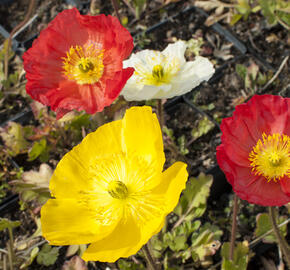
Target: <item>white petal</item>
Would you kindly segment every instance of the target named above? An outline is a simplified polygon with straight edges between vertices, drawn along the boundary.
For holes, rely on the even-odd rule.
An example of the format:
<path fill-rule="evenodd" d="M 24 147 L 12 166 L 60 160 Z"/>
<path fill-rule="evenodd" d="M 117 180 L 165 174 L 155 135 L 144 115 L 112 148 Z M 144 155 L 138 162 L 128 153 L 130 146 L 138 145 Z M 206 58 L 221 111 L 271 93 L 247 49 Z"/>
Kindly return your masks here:
<path fill-rule="evenodd" d="M 175 58 L 179 59 L 181 65 L 183 65 L 185 63 L 185 59 L 184 54 L 187 46 L 185 42 L 183 41 L 179 41 L 172 44 L 169 44 L 162 52 L 162 54 L 170 59 Z"/>
<path fill-rule="evenodd" d="M 165 85 L 158 86 L 144 85 L 142 89 L 140 91 L 136 91 L 136 88 L 133 87 L 124 89 L 121 93 L 127 101 L 137 101 L 148 100 L 158 98 L 162 98 L 162 96 L 166 93 L 170 92 L 172 86 L 167 84 L 163 84 Z"/>
<path fill-rule="evenodd" d="M 174 91 L 177 95 L 181 95 L 186 93 L 190 91 L 204 81 L 208 81 L 212 76 L 214 74 L 215 70 L 212 63 L 206 58 L 202 57 L 197 57 L 196 61 L 187 62 L 182 68 L 175 78 L 172 81 Z"/>
<path fill-rule="evenodd" d="M 195 61 L 187 62 L 185 60 L 184 55 L 186 48 L 186 43 L 182 41 L 179 41 L 173 44 L 169 44 L 165 50 L 162 53 L 157 51 L 148 50 L 144 50 L 132 55 L 129 60 L 124 60 L 124 67 L 134 67 L 135 71 L 132 77 L 127 82 L 121 93 L 126 100 L 130 101 L 137 100 L 135 101 L 147 100 L 155 98 L 159 99 L 164 98 L 169 98 L 181 95 L 190 91 L 204 81 L 206 81 L 213 75 L 214 71 L 213 64 L 206 58 L 197 56 Z M 164 84 L 159 86 L 146 84 L 146 77 L 150 76 L 154 66 L 159 64 L 163 66 L 165 70 L 169 72 L 172 76 L 171 80 L 168 84 Z"/>

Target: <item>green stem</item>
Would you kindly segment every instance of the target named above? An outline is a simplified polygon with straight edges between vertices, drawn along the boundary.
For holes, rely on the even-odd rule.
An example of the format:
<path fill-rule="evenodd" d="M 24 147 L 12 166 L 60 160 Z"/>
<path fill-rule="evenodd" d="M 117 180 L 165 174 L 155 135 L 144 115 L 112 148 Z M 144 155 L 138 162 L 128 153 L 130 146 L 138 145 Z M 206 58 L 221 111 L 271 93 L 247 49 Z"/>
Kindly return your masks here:
<path fill-rule="evenodd" d="M 160 124 L 161 130 L 163 129 L 164 123 L 164 115 L 163 108 L 162 99 L 158 99 L 157 110 L 157 112 Z"/>
<path fill-rule="evenodd" d="M 118 2 L 115 0 L 111 0 L 112 3 L 117 17 L 120 23 L 122 24 L 121 18 L 119 13 L 119 9 Z"/>
<path fill-rule="evenodd" d="M 14 269 L 13 264 L 13 259 L 15 258 L 13 246 L 14 246 L 13 241 L 14 243 L 13 237 L 13 233 L 11 228 L 8 228 L 9 236 L 8 253 L 8 257 L 10 268 L 10 270 L 13 270 Z"/>
<path fill-rule="evenodd" d="M 144 245 L 143 248 L 142 247 L 147 263 L 147 268 L 151 270 L 158 270 L 158 268 L 156 264 L 156 262 L 154 258 L 151 253 L 149 245 L 149 243 L 148 243 Z"/>
<path fill-rule="evenodd" d="M 3 257 L 3 270 L 7 270 L 7 266 L 6 261 L 7 256 L 4 254 Z"/>
<path fill-rule="evenodd" d="M 233 260 L 234 254 L 235 243 L 236 235 L 237 221 L 238 203 L 238 198 L 235 192 L 234 195 L 234 201 L 233 208 L 232 221 L 231 238 L 230 242 L 229 259 L 232 260 Z"/>
<path fill-rule="evenodd" d="M 276 210 L 274 206 L 270 206 L 272 207 L 269 207 L 269 213 L 273 229 L 274 232 L 276 236 L 276 238 L 283 254 L 288 266 L 288 269 L 290 269 L 290 249 L 285 239 L 280 232 L 280 231 L 277 225 L 276 218 Z"/>

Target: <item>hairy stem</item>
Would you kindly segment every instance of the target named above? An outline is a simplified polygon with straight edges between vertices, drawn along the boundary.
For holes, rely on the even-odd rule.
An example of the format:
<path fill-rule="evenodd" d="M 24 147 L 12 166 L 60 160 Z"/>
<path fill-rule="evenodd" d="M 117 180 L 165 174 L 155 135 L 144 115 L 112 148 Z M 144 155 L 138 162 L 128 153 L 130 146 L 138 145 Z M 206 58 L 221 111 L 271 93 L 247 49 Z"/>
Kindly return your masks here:
<path fill-rule="evenodd" d="M 13 248 L 14 244 L 12 228 L 8 228 L 9 236 L 8 253 L 8 257 L 10 268 L 10 270 L 13 270 L 14 269 L 13 265 L 13 261 L 15 257 L 14 250 Z"/>
<path fill-rule="evenodd" d="M 234 197 L 233 212 L 232 217 L 232 221 L 231 238 L 230 242 L 229 259 L 232 260 L 233 260 L 235 244 L 236 233 L 237 223 L 238 204 L 238 198 L 235 192 Z"/>
<path fill-rule="evenodd" d="M 147 244 L 142 247 L 144 248 L 142 248 L 145 255 L 145 256 L 147 263 L 147 268 L 151 270 L 158 270 L 158 269 L 155 259 L 152 255 L 151 251 L 150 250 L 149 243 L 147 243 Z"/>
<path fill-rule="evenodd" d="M 113 6 L 117 17 L 120 23 L 122 24 L 121 19 L 119 12 L 119 6 L 117 0 L 111 0 Z"/>
<path fill-rule="evenodd" d="M 279 245 L 286 261 L 288 266 L 288 269 L 290 269 L 290 249 L 285 239 L 280 232 L 280 231 L 277 225 L 276 218 L 276 210 L 274 206 L 270 206 L 272 207 L 269 207 L 269 213 L 273 229 Z"/>
<path fill-rule="evenodd" d="M 28 22 L 32 14 L 35 3 L 35 0 L 30 0 L 27 12 L 22 22 L 21 22 L 13 28 L 13 29 L 10 33 L 10 35 L 8 39 L 8 43 L 7 48 L 5 52 L 4 59 L 4 76 L 7 81 L 9 73 L 8 71 L 9 57 L 9 52 L 12 42 L 13 35 L 23 26 Z"/>
<path fill-rule="evenodd" d="M 162 99 L 158 99 L 157 111 L 160 124 L 161 130 L 162 130 L 164 123 L 164 115 L 163 108 Z"/>

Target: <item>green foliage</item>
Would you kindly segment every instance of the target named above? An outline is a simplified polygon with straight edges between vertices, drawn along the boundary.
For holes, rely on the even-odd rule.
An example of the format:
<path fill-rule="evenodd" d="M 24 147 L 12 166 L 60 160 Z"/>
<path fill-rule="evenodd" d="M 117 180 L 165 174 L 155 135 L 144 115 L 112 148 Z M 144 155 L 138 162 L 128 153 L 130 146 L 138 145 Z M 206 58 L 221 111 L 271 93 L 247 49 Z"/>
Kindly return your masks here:
<path fill-rule="evenodd" d="M 189 152 L 190 151 L 186 148 L 186 144 L 185 135 L 183 135 L 178 138 L 179 149 L 181 154 L 184 155 L 188 154 Z"/>
<path fill-rule="evenodd" d="M 165 248 L 168 246 L 172 251 L 178 252 L 176 251 L 186 250 L 188 247 L 187 240 L 193 232 L 197 230 L 200 226 L 201 222 L 198 220 L 194 222 L 192 222 L 188 221 L 183 223 L 179 226 L 174 229 L 170 232 L 165 233 L 163 238 L 163 242 L 166 245 L 162 247 Z"/>
<path fill-rule="evenodd" d="M 166 254 L 168 259 L 173 257 L 181 259 L 183 263 L 191 257 L 197 265 L 207 265 L 211 264 L 211 256 L 219 249 L 220 245 L 219 239 L 222 234 L 222 231 L 218 229 L 218 227 L 211 225 L 207 223 L 201 227 L 201 220 L 196 220 L 194 221 L 186 221 L 169 231 L 163 234 L 158 237 L 156 236 L 151 239 L 151 243 L 153 247 L 153 253 L 155 257 L 160 258 L 164 257 L 164 252 L 167 251 Z M 168 247 L 171 253 L 169 254 Z"/>
<path fill-rule="evenodd" d="M 6 39 L 3 44 L 2 50 L 0 50 L 0 82 L 3 84 L 5 78 L 4 71 L 4 62 L 5 56 L 7 52 L 8 48 L 8 39 Z M 11 59 L 14 55 L 13 49 L 12 51 L 10 48 L 9 52 L 8 59 Z M 2 97 L 2 96 L 0 97 L 1 99 Z"/>
<path fill-rule="evenodd" d="M 136 20 L 137 19 L 139 19 L 141 14 L 144 10 L 146 5 L 146 0 L 132 0 L 128 1 L 130 2 L 135 11 Z"/>
<path fill-rule="evenodd" d="M 270 217 L 268 213 L 261 213 L 263 214 L 259 214 L 256 219 L 256 227 L 255 234 L 258 238 L 259 237 L 271 230 L 272 228 Z M 275 234 L 273 232 L 263 237 L 263 241 L 269 243 L 277 242 Z M 284 235 L 284 238 L 287 234 L 287 224 L 286 224 L 280 228 L 280 232 Z M 279 216 L 278 220 L 278 224 L 279 224 L 283 223 L 286 219 L 285 217 L 281 216 Z"/>
<path fill-rule="evenodd" d="M 251 63 L 250 66 L 246 67 L 246 66 L 240 64 L 236 64 L 235 68 L 236 72 L 241 78 L 244 82 L 245 88 L 248 91 L 252 94 L 255 94 L 258 88 L 266 83 L 270 76 L 263 74 L 259 71 L 259 66 L 254 63 Z"/>
<path fill-rule="evenodd" d="M 238 64 L 236 64 L 235 69 L 237 74 L 244 80 L 246 79 L 247 73 L 247 69 L 244 65 Z"/>
<path fill-rule="evenodd" d="M 86 249 L 88 247 L 84 244 L 81 245 L 70 245 L 67 250 L 66 255 L 66 257 L 69 257 L 73 255 L 78 254 L 80 257 Z"/>
<path fill-rule="evenodd" d="M 204 110 L 212 111 L 215 107 L 214 103 L 209 103 L 211 104 L 205 105 L 200 106 L 201 109 Z"/>
<path fill-rule="evenodd" d="M 242 18 L 244 18 L 244 20 L 247 20 L 249 15 L 252 13 L 254 13 L 260 10 L 260 8 L 261 7 L 257 6 L 252 7 L 252 0 L 237 0 L 235 6 L 235 8 L 238 13 L 233 15 L 233 16 L 230 23 L 233 25 L 237 22 Z"/>
<path fill-rule="evenodd" d="M 6 197 L 6 191 L 9 187 L 9 186 L 8 184 L 4 182 L 5 183 L 1 183 L 0 188 L 0 204 L 2 200 L 2 199 Z"/>
<path fill-rule="evenodd" d="M 59 249 L 57 247 L 53 247 L 47 244 L 43 245 L 37 256 L 37 263 L 41 265 L 48 266 L 53 265 L 56 261 L 58 257 L 59 253 Z"/>
<path fill-rule="evenodd" d="M 6 52 L 7 54 L 8 46 L 8 39 L 6 39 L 3 44 L 3 47 L 1 51 L 0 52 L 0 61 L 4 61 L 5 57 Z M 12 51 L 10 48 L 8 58 L 11 59 L 14 55 L 13 49 Z"/>
<path fill-rule="evenodd" d="M 206 134 L 212 129 L 214 128 L 214 124 L 206 117 L 203 117 L 198 123 L 198 127 L 192 129 L 192 130 L 191 134 L 194 140 L 195 140 L 202 136 Z"/>
<path fill-rule="evenodd" d="M 75 116 L 72 120 L 68 125 L 67 127 L 71 129 L 80 130 L 81 130 L 82 127 L 88 127 L 90 123 L 90 115 L 88 114 L 81 114 L 76 116 Z"/>
<path fill-rule="evenodd" d="M 209 224 L 210 223 L 205 223 L 200 229 L 200 230 L 193 233 L 191 238 L 192 246 L 191 244 L 192 253 L 192 257 L 195 262 L 199 260 L 204 262 L 207 256 L 210 256 L 215 254 L 216 250 L 218 250 L 220 246 L 220 244 L 219 240 L 223 233 L 217 226 Z"/>
<path fill-rule="evenodd" d="M 33 170 L 26 172 L 22 173 L 22 179 L 11 181 L 11 185 L 12 183 L 16 192 L 20 193 L 21 200 L 25 202 L 29 202 L 35 200 L 41 205 L 45 203 L 50 197 L 49 185 L 49 181 L 51 177 L 53 172 L 51 168 L 46 164 L 41 164 L 38 172 Z"/>
<path fill-rule="evenodd" d="M 10 221 L 9 219 L 5 218 L 0 218 L 0 231 L 2 231 L 6 229 L 12 230 L 14 228 L 20 226 L 21 222 L 20 224 L 20 221 Z"/>
<path fill-rule="evenodd" d="M 44 138 L 39 141 L 34 142 L 34 143 L 31 149 L 28 154 L 29 158 L 28 161 L 32 161 L 39 157 L 39 158 L 41 162 L 47 162 L 49 158 L 49 153 L 47 143 L 45 138 Z"/>
<path fill-rule="evenodd" d="M 36 247 L 31 250 L 29 258 L 27 258 L 27 260 L 23 263 L 21 264 L 20 269 L 26 269 L 34 260 L 37 256 L 39 252 L 39 248 L 37 247 Z"/>
<path fill-rule="evenodd" d="M 290 9 L 290 5 L 289 1 L 285 0 L 259 0 L 257 5 L 256 1 L 250 0 L 237 0 L 235 6 L 237 13 L 233 15 L 231 21 L 231 25 L 233 25 L 241 19 L 247 20 L 249 15 L 256 12 L 261 11 L 264 16 L 269 24 L 272 25 L 279 23 L 284 27 L 289 30 L 290 28 L 290 15 L 289 17 Z"/>
<path fill-rule="evenodd" d="M 206 202 L 209 195 L 210 189 L 213 179 L 211 175 L 206 175 L 202 173 L 196 178 L 190 178 L 184 191 L 177 206 L 174 211 L 178 216 L 184 216 L 184 220 L 192 220 L 201 216 L 205 212 L 206 208 Z"/>
<path fill-rule="evenodd" d="M 273 25 L 279 23 L 283 26 L 289 30 L 290 24 L 290 15 L 289 17 L 290 9 L 290 3 L 289 1 L 279 0 L 259 0 L 259 2 L 261 9 L 262 14 L 264 15 L 267 20 L 269 24 Z"/>
<path fill-rule="evenodd" d="M 168 128 L 167 126 L 163 126 L 162 130 L 164 134 L 170 138 L 173 143 L 175 140 L 174 134 L 173 130 Z"/>
<path fill-rule="evenodd" d="M 185 53 L 186 56 L 188 57 L 192 55 L 197 56 L 199 56 L 201 49 L 201 48 L 204 43 L 203 39 L 200 37 L 198 38 L 193 38 L 187 41 L 186 40 L 187 49 Z"/>
<path fill-rule="evenodd" d="M 4 142 L 6 147 L 8 148 L 8 152 L 11 156 L 15 156 L 21 153 L 26 150 L 27 150 L 28 144 L 27 140 L 25 138 L 25 130 L 20 124 L 13 122 L 9 122 L 8 126 L 5 128 L 0 128 L 0 135 L 2 138 Z"/>
<path fill-rule="evenodd" d="M 9 74 L 8 78 L 6 79 L 8 80 L 2 80 L 1 82 L 4 88 L 7 89 L 11 88 L 13 85 L 17 84 L 19 79 L 19 75 L 17 71 L 15 73 Z"/>
<path fill-rule="evenodd" d="M 147 46 L 152 42 L 152 39 L 149 34 L 148 36 L 145 32 L 145 31 L 140 34 L 136 36 L 135 35 L 134 42 L 139 47 L 141 48 L 139 49 L 143 49 Z M 148 104 L 148 101 L 145 103 Z"/>
<path fill-rule="evenodd" d="M 184 190 L 179 203 L 174 211 L 178 218 L 172 226 L 170 231 L 163 231 L 157 236 L 155 236 L 150 240 L 153 248 L 153 255 L 158 258 L 162 258 L 164 269 L 181 269 L 179 268 L 169 268 L 168 265 L 173 265 L 170 260 L 179 258 L 183 263 L 190 258 L 194 258 L 194 261 L 197 266 L 202 265 L 206 267 L 212 263 L 211 257 L 220 246 L 219 240 L 222 232 L 218 227 L 207 223 L 202 226 L 200 220 L 194 220 L 202 215 L 206 209 L 206 202 L 209 195 L 210 189 L 212 182 L 212 177 L 201 173 L 197 178 L 192 178 L 188 181 L 186 189 Z"/>
<path fill-rule="evenodd" d="M 222 259 L 222 270 L 245 270 L 247 269 L 247 265 L 250 257 L 250 252 L 247 241 L 243 241 L 245 242 L 240 242 L 235 246 L 233 260 L 230 260 L 229 257 L 230 243 L 224 243 L 222 247 L 221 253 Z"/>
<path fill-rule="evenodd" d="M 117 261 L 119 269 L 122 270 L 140 270 L 145 269 L 144 265 L 142 264 L 135 264 L 134 262 L 125 260 L 126 259 L 120 259 Z"/>

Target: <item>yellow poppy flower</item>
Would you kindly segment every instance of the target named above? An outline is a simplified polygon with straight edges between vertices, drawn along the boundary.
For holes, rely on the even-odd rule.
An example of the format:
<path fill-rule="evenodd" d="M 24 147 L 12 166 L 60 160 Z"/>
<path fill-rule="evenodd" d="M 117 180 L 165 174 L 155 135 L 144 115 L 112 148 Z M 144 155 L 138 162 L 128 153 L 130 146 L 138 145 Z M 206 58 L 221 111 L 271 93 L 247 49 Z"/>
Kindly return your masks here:
<path fill-rule="evenodd" d="M 50 189 L 53 197 L 43 207 L 41 211 L 41 219 L 43 235 L 52 245 L 91 244 L 82 256 L 85 261 L 92 260 L 113 262 L 122 257 L 127 257 L 136 253 L 152 236 L 160 231 L 163 226 L 166 215 L 172 211 L 178 202 L 180 194 L 184 188 L 188 176 L 185 163 L 177 162 L 162 173 L 165 160 L 161 130 L 156 116 L 148 106 L 143 107 L 133 107 L 127 110 L 123 119 L 106 124 L 84 138 L 82 142 L 63 157 L 56 168 L 50 182 Z"/>

